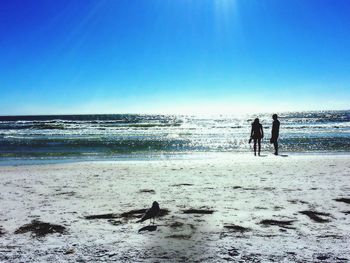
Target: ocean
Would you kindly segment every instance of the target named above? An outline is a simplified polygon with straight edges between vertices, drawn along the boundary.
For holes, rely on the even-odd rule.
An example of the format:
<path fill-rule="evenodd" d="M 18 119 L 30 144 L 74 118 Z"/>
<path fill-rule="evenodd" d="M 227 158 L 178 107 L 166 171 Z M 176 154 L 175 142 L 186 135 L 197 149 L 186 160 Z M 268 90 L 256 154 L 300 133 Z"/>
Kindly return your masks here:
<path fill-rule="evenodd" d="M 113 114 L 109 115 L 72 115 L 38 116 L 0 116 L 0 159 L 32 159 L 99 158 L 111 158 L 141 156 L 156 156 L 176 154 L 219 152 L 229 152 L 236 153 L 252 151 L 252 145 L 248 143 L 251 124 L 254 118 L 259 117 L 264 128 L 265 136 L 262 143 L 262 151 L 272 152 L 272 147 L 269 143 L 272 122 L 271 114 L 254 114 L 237 117 L 229 116 L 213 116 L 157 115 L 146 115 Z M 323 111 L 321 112 L 292 112 L 280 114 L 279 119 L 281 123 L 280 134 L 280 153 L 329 153 L 350 152 L 350 111 Z"/>

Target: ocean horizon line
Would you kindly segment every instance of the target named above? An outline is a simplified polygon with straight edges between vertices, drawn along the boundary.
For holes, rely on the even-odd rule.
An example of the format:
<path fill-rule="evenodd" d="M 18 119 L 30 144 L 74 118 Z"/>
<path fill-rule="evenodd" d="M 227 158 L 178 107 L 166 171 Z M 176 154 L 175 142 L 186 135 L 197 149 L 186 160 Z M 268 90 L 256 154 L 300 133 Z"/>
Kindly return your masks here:
<path fill-rule="evenodd" d="M 250 112 L 238 113 L 207 113 L 178 113 L 174 112 L 174 113 L 148 112 L 142 113 L 143 112 L 136 113 L 138 112 L 128 112 L 122 113 L 124 112 L 114 113 L 51 113 L 45 114 L 47 113 L 31 114 L 33 113 L 27 114 L 6 114 L 0 115 L 0 118 L 13 117 L 23 117 L 46 116 L 79 116 L 94 115 L 98 116 L 105 115 L 151 115 L 174 116 L 221 116 L 248 115 L 265 114 L 280 113 L 278 114 L 298 113 L 311 112 L 309 113 L 336 112 L 350 111 L 350 107 L 346 109 L 332 109 L 298 110 L 272 111 L 274 110 L 269 111 L 253 112 L 255 111 Z"/>

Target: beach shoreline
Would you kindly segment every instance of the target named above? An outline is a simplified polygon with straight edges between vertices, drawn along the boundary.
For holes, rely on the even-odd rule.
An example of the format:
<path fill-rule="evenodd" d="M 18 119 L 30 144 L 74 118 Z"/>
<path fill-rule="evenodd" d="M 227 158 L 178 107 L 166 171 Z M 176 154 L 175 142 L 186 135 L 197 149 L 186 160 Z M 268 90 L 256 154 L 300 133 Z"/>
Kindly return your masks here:
<path fill-rule="evenodd" d="M 0 261 L 17 262 L 113 262 L 176 262 L 180 261 L 197 262 L 223 262 L 227 261 L 260 262 L 315 262 L 324 260 L 342 262 L 350 260 L 348 249 L 350 237 L 349 203 L 343 202 L 350 198 L 350 167 L 349 154 L 290 154 L 284 157 L 263 153 L 264 157 L 255 157 L 251 154 L 224 154 L 211 158 L 190 158 L 154 160 L 92 161 L 48 164 L 14 165 L 0 166 L 1 193 L 0 226 L 1 233 Z M 149 207 L 153 201 L 159 201 L 161 209 L 167 209 L 168 213 L 157 219 L 157 231 L 137 233 L 140 228 L 146 226 L 148 222 L 142 224 L 136 223 L 139 214 L 123 218 L 122 214 Z M 46 235 L 42 237 L 35 237 L 32 232 L 18 233 L 20 228 L 33 220 L 63 226 L 66 231 Z M 102 216 L 107 218 L 87 219 L 88 216 Z"/>
<path fill-rule="evenodd" d="M 252 156 L 253 152 L 179 152 L 173 153 L 155 153 L 151 154 L 149 153 L 131 154 L 108 156 L 82 157 L 75 156 L 70 158 L 66 157 L 62 158 L 58 157 L 34 157 L 28 158 L 24 157 L 14 158 L 1 158 L 0 163 L 0 167 L 5 166 L 34 165 L 66 164 L 67 163 L 80 163 L 103 162 L 112 162 L 147 161 L 159 161 L 184 160 L 217 159 L 224 158 L 226 159 L 231 157 L 235 158 L 241 156 Z M 282 152 L 276 157 L 301 156 L 343 156 L 345 155 L 350 156 L 350 151 L 317 152 L 313 151 L 311 152 Z M 262 152 L 260 157 L 255 155 L 256 158 L 274 156 L 273 152 Z"/>

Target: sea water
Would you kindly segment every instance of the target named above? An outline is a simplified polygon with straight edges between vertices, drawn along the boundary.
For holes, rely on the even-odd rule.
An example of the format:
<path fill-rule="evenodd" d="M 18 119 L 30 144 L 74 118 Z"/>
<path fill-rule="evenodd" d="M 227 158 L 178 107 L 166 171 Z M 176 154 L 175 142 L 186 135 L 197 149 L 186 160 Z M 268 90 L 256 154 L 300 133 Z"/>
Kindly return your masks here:
<path fill-rule="evenodd" d="M 251 151 L 252 145 L 248 143 L 251 125 L 254 118 L 259 117 L 264 129 L 265 134 L 262 144 L 262 151 L 272 151 L 272 147 L 269 143 L 272 121 L 271 114 L 256 114 L 236 116 L 196 116 L 174 115 L 110 114 L 112 115 L 66 115 L 44 116 L 0 116 L 0 159 L 55 158 L 106 158 L 122 156 L 149 156 L 167 154 L 205 153 L 212 152 L 233 152 L 238 153 Z M 350 151 L 350 111 L 323 111 L 321 112 L 296 112 L 280 113 L 279 119 L 281 123 L 280 132 L 280 151 L 287 153 L 337 153 Z"/>

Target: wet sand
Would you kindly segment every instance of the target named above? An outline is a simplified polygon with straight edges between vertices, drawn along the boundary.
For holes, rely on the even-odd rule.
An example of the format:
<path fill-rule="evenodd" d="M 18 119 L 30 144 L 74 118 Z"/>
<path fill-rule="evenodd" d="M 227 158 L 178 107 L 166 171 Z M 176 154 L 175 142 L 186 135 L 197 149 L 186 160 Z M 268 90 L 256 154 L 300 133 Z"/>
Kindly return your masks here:
<path fill-rule="evenodd" d="M 225 154 L 213 158 L 147 161 L 91 162 L 60 164 L 13 166 L 0 166 L 1 189 L 0 194 L 0 262 L 217 262 L 346 262 L 350 260 L 350 203 L 350 155 L 296 155 L 285 157 L 267 156 L 258 158 L 248 155 L 235 155 Z M 162 210 L 155 227 L 146 227 L 149 222 L 135 223 L 156 199 Z"/>

